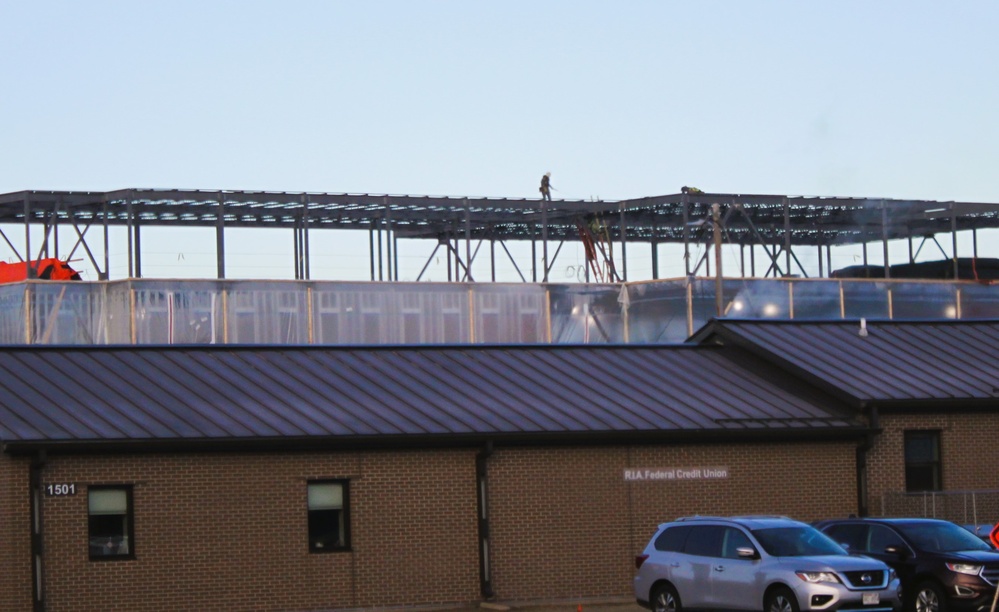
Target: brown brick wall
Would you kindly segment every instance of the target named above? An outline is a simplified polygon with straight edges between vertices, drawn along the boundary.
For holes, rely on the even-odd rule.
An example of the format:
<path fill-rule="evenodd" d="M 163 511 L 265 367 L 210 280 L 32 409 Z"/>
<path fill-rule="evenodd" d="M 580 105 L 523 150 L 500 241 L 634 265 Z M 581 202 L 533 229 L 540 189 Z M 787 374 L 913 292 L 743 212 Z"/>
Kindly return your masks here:
<path fill-rule="evenodd" d="M 634 555 L 642 550 L 658 523 L 683 515 L 779 514 L 808 521 L 857 511 L 855 444 L 843 442 L 617 448 L 579 448 L 498 450 L 489 462 L 493 581 L 498 596 L 505 599 L 564 598 L 631 594 Z M 730 477 L 722 480 L 652 481 L 624 482 L 625 468 L 692 468 L 701 467 L 728 467 Z"/>
<path fill-rule="evenodd" d="M 86 486 L 76 496 L 45 499 L 47 610 L 131 610 L 297 610 L 477 600 L 479 595 L 474 457 L 472 450 L 349 454 L 135 456 L 51 458 L 44 477 L 45 483 L 134 484 L 135 561 L 88 562 Z M 350 478 L 352 553 L 309 554 L 307 547 L 306 480 L 316 478 Z"/>
<path fill-rule="evenodd" d="M 999 414 L 981 413 L 953 413 L 926 415 L 899 414 L 881 415 L 880 422 L 883 432 L 876 440 L 868 456 L 868 491 L 870 513 L 876 515 L 891 513 L 892 505 L 887 494 L 905 492 L 904 432 L 908 430 L 939 430 L 941 434 L 941 480 L 944 491 L 999 490 Z M 981 522 L 994 522 L 999 520 L 999 495 L 977 495 L 974 503 L 980 506 L 980 511 L 972 512 L 970 497 L 948 495 L 937 498 L 937 514 L 960 522 L 966 515 L 970 523 L 973 514 L 978 514 Z M 933 500 L 920 501 L 911 508 L 910 513 L 922 512 L 925 504 L 927 516 L 933 514 Z M 943 504 L 954 507 L 944 508 Z"/>
<path fill-rule="evenodd" d="M 429 450 L 373 453 L 140 455 L 51 457 L 42 478 L 46 484 L 75 483 L 76 496 L 44 498 L 46 602 L 50 612 L 66 610 L 300 610 L 468 602 L 480 599 L 474 450 Z M 634 559 L 658 523 L 685 514 L 782 514 L 805 520 L 844 515 L 856 509 L 853 442 L 563 448 L 498 448 L 489 461 L 492 581 L 498 598 L 506 600 L 630 595 Z M 117 483 L 134 485 L 135 560 L 96 562 L 88 561 L 86 486 Z M 308 554 L 306 537 L 306 481 L 323 478 L 350 478 L 352 553 Z M 15 604 L 1 609 L 23 609 L 30 600 L 30 568 L 26 462 L 4 456 L 0 463 L 8 480 L 20 481 L 18 494 L 4 494 L 4 525 L 20 522 L 11 541 L 20 553 L 3 558 L 2 574 Z M 728 479 L 676 481 L 625 481 L 624 469 L 728 467 Z"/>
<path fill-rule="evenodd" d="M 0 611 L 31 610 L 31 533 L 29 489 L 30 461 L 25 459 L 14 459 L 0 454 Z"/>

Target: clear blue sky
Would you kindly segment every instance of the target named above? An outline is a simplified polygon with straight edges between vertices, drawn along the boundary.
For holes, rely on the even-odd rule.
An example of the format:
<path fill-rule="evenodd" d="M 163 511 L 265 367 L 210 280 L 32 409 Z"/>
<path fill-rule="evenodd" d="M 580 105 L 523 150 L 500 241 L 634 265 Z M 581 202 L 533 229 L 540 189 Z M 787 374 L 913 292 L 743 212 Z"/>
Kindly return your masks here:
<path fill-rule="evenodd" d="M 677 192 L 685 184 L 716 192 L 857 196 L 999 202 L 999 86 L 994 67 L 999 54 L 999 3 L 906 1 L 551 2 L 334 2 L 273 1 L 63 2 L 0 0 L 0 193 L 26 189 L 105 190 L 132 187 L 229 189 L 536 197 L 539 176 L 550 170 L 557 197 L 618 199 Z M 175 239 L 148 247 L 176 264 L 183 249 Z M 231 256 L 269 250 L 251 238 L 240 244 L 236 236 Z M 274 252 L 291 252 L 290 236 Z M 190 245 L 185 263 L 201 249 Z"/>

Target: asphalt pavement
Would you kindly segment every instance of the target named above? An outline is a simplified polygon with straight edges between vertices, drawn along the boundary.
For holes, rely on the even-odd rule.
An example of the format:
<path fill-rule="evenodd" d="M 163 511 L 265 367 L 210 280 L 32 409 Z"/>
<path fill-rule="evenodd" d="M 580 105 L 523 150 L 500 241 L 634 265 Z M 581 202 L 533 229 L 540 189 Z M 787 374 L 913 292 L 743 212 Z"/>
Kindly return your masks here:
<path fill-rule="evenodd" d="M 452 609 L 452 612 L 647 612 L 631 599 L 590 599 L 583 598 L 578 599 L 535 601 L 514 601 L 506 602 L 500 601 L 483 603 L 476 606 Z"/>

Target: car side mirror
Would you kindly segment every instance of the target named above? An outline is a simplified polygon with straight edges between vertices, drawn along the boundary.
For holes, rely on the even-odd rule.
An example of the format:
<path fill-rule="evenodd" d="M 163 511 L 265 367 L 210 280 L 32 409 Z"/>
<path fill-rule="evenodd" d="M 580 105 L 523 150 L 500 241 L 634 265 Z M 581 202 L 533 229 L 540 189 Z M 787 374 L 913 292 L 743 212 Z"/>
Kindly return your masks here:
<path fill-rule="evenodd" d="M 736 547 L 736 553 L 739 558 L 748 559 L 754 559 L 758 558 L 758 554 L 756 550 L 750 547 Z"/>

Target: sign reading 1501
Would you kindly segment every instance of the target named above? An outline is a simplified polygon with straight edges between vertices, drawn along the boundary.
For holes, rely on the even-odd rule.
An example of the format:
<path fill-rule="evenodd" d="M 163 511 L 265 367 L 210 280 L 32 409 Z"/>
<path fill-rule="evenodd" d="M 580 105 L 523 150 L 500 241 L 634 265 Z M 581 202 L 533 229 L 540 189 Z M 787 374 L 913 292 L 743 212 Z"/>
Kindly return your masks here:
<path fill-rule="evenodd" d="M 47 496 L 60 496 L 75 495 L 76 491 L 75 484 L 48 484 L 45 488 L 45 492 Z"/>

